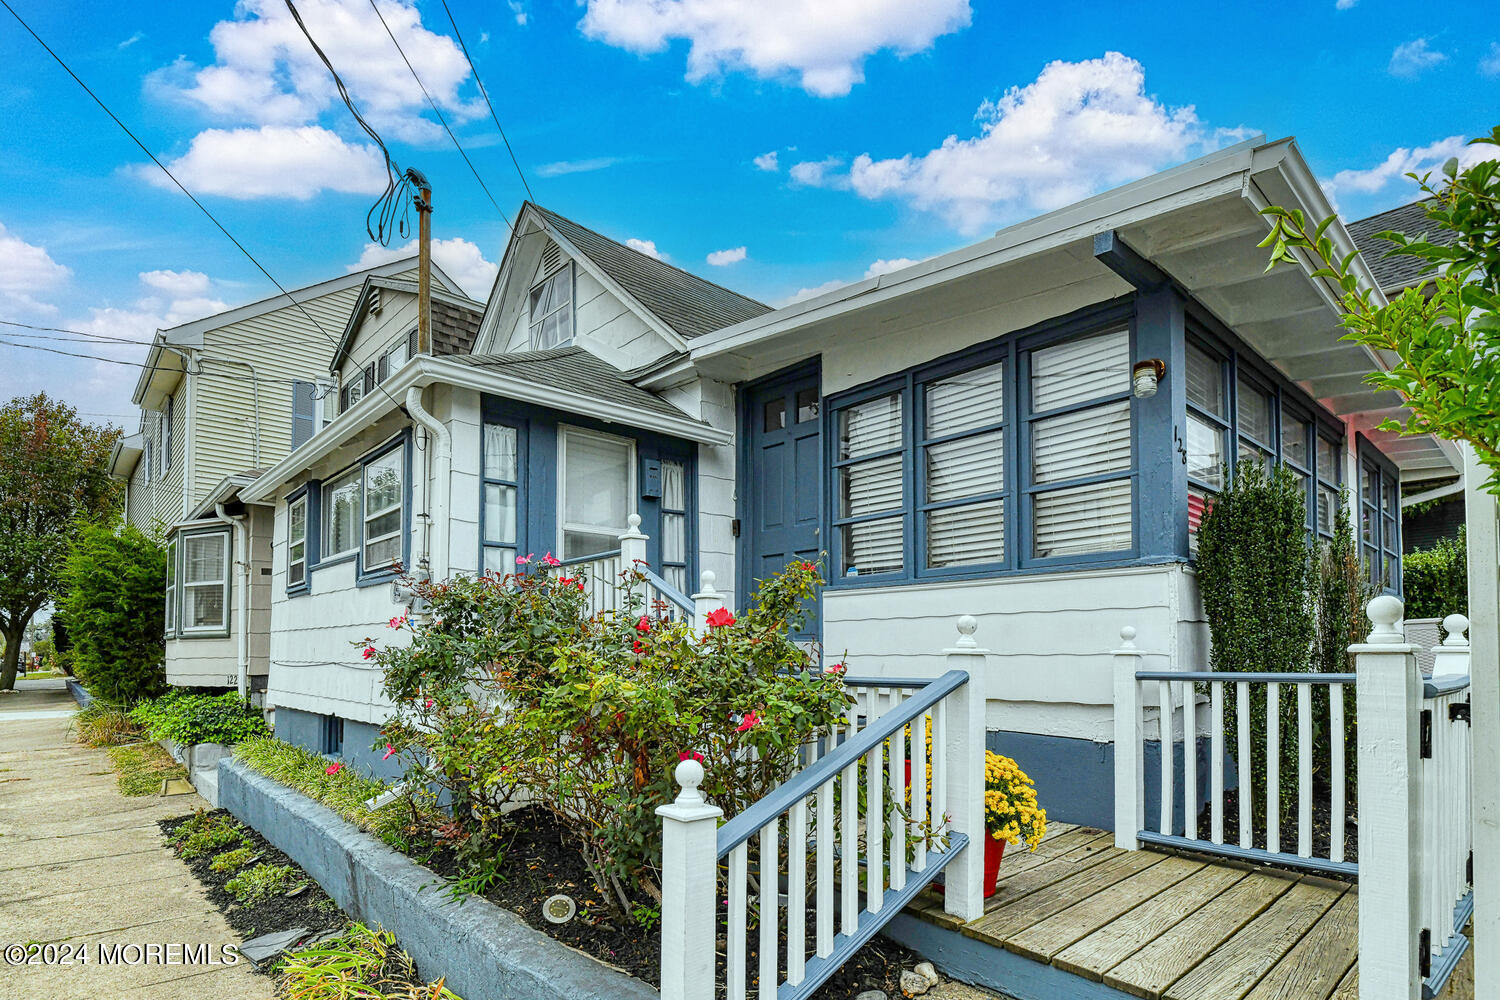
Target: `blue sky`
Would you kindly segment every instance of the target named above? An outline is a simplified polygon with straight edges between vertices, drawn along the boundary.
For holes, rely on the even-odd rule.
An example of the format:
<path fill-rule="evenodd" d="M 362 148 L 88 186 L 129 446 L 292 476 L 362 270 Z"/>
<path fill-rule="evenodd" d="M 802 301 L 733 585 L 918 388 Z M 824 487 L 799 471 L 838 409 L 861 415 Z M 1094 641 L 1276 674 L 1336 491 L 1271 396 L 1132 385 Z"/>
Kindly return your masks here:
<path fill-rule="evenodd" d="M 1040 10 L 978 0 L 768 0 L 755 6 L 728 0 L 448 0 L 538 202 L 618 239 L 640 241 L 672 262 L 771 303 L 974 241 L 994 229 L 1254 134 L 1293 135 L 1348 219 L 1412 199 L 1404 169 L 1432 167 L 1500 120 L 1500 26 L 1484 2 L 1432 5 L 1420 20 L 1409 3 L 1327 0 L 1269 5 L 1160 4 L 1145 18 L 1130 4 L 1077 2 Z M 288 288 L 324 279 L 381 256 L 365 233 L 365 215 L 384 173 L 280 1 L 92 4 L 9 1 Z M 154 330 L 275 291 L 4 11 L 0 10 L 0 183 L 0 319 L 146 341 Z M 484 296 L 508 229 L 441 130 L 367 0 L 301 0 L 302 15 L 401 165 L 421 168 L 434 181 L 439 261 L 474 294 Z M 441 2 L 380 0 L 382 11 L 507 217 L 513 216 L 525 193 L 456 44 Z M 95 419 L 124 421 L 137 368 L 0 345 L 0 397 L 45 388 Z M 31 340 L 58 349 L 139 362 L 144 347 Z"/>

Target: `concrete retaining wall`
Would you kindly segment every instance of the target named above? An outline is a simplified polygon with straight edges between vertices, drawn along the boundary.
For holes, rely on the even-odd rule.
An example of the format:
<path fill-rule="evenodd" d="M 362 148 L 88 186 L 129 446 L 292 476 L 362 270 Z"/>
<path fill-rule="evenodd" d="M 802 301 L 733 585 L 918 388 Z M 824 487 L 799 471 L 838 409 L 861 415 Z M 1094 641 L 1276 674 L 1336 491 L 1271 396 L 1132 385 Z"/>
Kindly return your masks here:
<path fill-rule="evenodd" d="M 70 693 L 81 709 L 87 709 L 95 700 L 94 696 L 78 681 L 69 676 L 66 680 L 66 686 Z"/>
<path fill-rule="evenodd" d="M 230 757 L 218 763 L 219 804 L 253 828 L 307 871 L 351 917 L 392 932 L 426 978 L 446 977 L 446 985 L 465 1000 L 658 1000 L 657 990 L 553 939 L 526 924 L 520 917 L 477 897 L 455 905 L 441 892 L 440 878 L 303 795 L 258 774 Z"/>

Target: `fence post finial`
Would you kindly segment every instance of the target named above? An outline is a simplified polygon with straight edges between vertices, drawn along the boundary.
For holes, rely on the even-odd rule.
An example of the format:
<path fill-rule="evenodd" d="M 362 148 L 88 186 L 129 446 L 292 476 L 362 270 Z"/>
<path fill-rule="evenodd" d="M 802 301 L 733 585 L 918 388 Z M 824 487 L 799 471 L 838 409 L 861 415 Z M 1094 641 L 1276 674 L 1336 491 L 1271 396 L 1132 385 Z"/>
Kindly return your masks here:
<path fill-rule="evenodd" d="M 1372 644 L 1405 643 L 1405 637 L 1399 626 L 1404 614 L 1404 606 L 1401 600 L 1391 595 L 1380 595 L 1371 600 L 1367 606 L 1366 613 L 1373 627 L 1365 642 Z"/>
<path fill-rule="evenodd" d="M 1141 652 L 1135 645 L 1136 627 L 1126 624 L 1119 631 L 1121 644 L 1113 653 L 1114 725 L 1114 834 L 1116 847 L 1126 850 L 1136 850 L 1140 847 L 1137 835 L 1145 826 L 1144 773 L 1144 725 L 1142 703 L 1136 674 L 1140 667 Z"/>
<path fill-rule="evenodd" d="M 970 649 L 977 649 L 977 642 L 973 637 L 978 625 L 977 619 L 971 615 L 963 615 L 957 621 L 956 625 L 959 637 L 955 644 L 957 648 Z"/>
<path fill-rule="evenodd" d="M 1448 646 L 1469 647 L 1469 641 L 1466 635 L 1471 623 L 1468 618 L 1461 614 L 1452 614 L 1442 619 L 1442 626 L 1447 635 L 1442 644 Z"/>
<path fill-rule="evenodd" d="M 647 558 L 647 536 L 640 531 L 641 519 L 637 513 L 628 515 L 626 531 L 618 537 L 622 562 L 622 571 L 630 572 L 639 563 L 644 563 Z"/>
<path fill-rule="evenodd" d="M 1444 618 L 1442 624 L 1447 636 L 1442 642 L 1432 648 L 1433 660 L 1432 677 L 1442 677 L 1467 676 L 1471 674 L 1470 655 L 1470 644 L 1466 634 L 1471 622 L 1462 614 L 1453 614 Z"/>
<path fill-rule="evenodd" d="M 699 789 L 704 776 L 704 767 L 694 754 L 679 761 L 673 776 L 682 789 L 674 802 L 655 809 L 662 822 L 661 977 L 661 1000 L 712 1000 L 714 987 L 717 867 L 717 828 L 723 811 L 705 801 Z"/>

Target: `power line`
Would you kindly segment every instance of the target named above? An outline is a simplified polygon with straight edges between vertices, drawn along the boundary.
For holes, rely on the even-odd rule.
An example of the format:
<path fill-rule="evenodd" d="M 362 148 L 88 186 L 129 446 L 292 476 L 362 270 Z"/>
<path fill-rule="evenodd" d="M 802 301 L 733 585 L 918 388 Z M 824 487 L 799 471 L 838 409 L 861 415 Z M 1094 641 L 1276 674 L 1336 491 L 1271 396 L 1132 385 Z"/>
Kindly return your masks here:
<path fill-rule="evenodd" d="M 67 351 L 39 344 L 18 342 L 0 339 L 0 346 L 41 351 L 71 357 L 145 369 L 158 370 L 159 365 L 112 358 L 100 355 Z M 220 371 L 207 372 L 203 365 L 235 364 L 239 362 L 208 356 L 197 356 L 198 369 L 190 374 L 206 375 L 238 381 L 281 384 L 305 383 L 315 381 L 311 378 L 303 379 L 282 378 L 270 376 L 256 376 L 238 375 Z"/>
<path fill-rule="evenodd" d="M 488 199 L 509 228 L 511 224 L 507 215 L 500 207 L 479 174 L 476 168 L 418 75 L 384 18 L 374 0 L 370 0 L 371 6 L 423 94 L 435 114 Z"/>
<path fill-rule="evenodd" d="M 442 5 L 453 29 L 456 38 L 474 76 L 475 81 L 484 99 L 493 120 L 509 154 L 518 175 L 527 193 L 528 199 L 534 202 L 535 199 L 520 165 L 481 79 L 446 0 L 442 0 Z"/>

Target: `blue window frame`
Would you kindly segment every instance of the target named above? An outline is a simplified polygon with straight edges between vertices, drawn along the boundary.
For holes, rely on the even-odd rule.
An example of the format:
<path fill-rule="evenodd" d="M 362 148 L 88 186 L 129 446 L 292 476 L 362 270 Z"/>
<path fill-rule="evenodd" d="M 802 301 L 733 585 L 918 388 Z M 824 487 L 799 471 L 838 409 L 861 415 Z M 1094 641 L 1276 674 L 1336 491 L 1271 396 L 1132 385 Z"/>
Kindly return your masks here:
<path fill-rule="evenodd" d="M 343 753 L 344 733 L 344 719 L 339 716 L 330 714 L 321 717 L 320 734 L 321 751 L 324 756 L 337 757 Z"/>
<path fill-rule="evenodd" d="M 287 571 L 286 593 L 293 596 L 310 592 L 314 570 L 353 560 L 357 586 L 379 585 L 398 575 L 409 563 L 410 545 L 412 459 L 409 430 L 399 434 L 362 456 L 359 460 L 323 480 L 311 480 L 285 497 L 288 506 L 286 531 Z M 305 569 L 300 580 L 293 578 L 295 510 L 300 507 L 304 513 L 303 538 Z"/>
<path fill-rule="evenodd" d="M 525 497 L 521 485 L 521 470 L 525 468 L 526 429 L 518 422 L 486 421 L 482 427 L 480 504 L 481 510 L 480 537 L 481 541 L 480 570 L 504 576 L 515 571 L 515 559 L 524 540 L 522 534 L 526 522 Z"/>
<path fill-rule="evenodd" d="M 1398 595 L 1402 593 L 1400 486 L 1398 473 L 1393 463 L 1382 454 L 1362 434 L 1357 439 L 1357 452 L 1359 459 L 1359 542 L 1362 562 L 1371 584 L 1379 591 Z"/>

